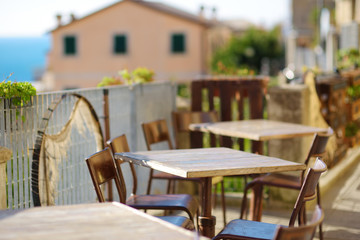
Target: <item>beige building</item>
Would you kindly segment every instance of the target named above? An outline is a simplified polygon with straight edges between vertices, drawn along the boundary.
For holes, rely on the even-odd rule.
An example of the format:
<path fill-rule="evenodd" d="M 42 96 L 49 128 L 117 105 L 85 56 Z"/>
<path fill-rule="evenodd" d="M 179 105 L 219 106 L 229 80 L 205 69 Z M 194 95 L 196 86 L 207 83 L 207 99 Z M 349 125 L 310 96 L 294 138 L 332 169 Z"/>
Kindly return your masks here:
<path fill-rule="evenodd" d="M 146 67 L 155 71 L 155 79 L 159 81 L 172 80 L 178 81 L 193 78 L 200 74 L 206 73 L 207 51 L 208 53 L 206 36 L 209 23 L 202 18 L 163 4 L 138 0 L 123 0 L 80 19 L 73 18 L 69 24 L 61 24 L 61 16 L 58 16 L 59 26 L 51 32 L 52 38 L 52 49 L 48 56 L 48 63 L 46 76 L 47 82 L 55 90 L 74 88 L 94 87 L 105 76 L 118 76 L 118 71 L 125 68 L 131 71 L 138 67 Z"/>
<path fill-rule="evenodd" d="M 339 45 L 340 49 L 344 49 L 355 48 L 360 49 L 360 0 L 336 0 L 336 12 L 335 14 L 336 18 L 336 22 L 337 32 L 339 33 L 340 37 Z"/>
<path fill-rule="evenodd" d="M 324 7 L 329 9 L 331 12 L 334 8 L 334 4 L 335 6 L 334 0 L 325 0 L 321 1 L 309 0 L 292 0 L 292 22 L 293 28 L 297 34 L 297 46 L 306 47 L 310 47 L 313 43 L 315 38 L 318 33 L 319 29 L 316 28 L 319 23 L 319 19 L 316 19 L 316 11 Z"/>
<path fill-rule="evenodd" d="M 360 23 L 360 0 L 337 0 L 335 1 L 336 5 L 336 14 L 335 12 L 336 19 L 336 23 L 338 27 L 342 27 L 341 26 L 346 24 L 350 24 L 355 21 L 355 22 Z"/>

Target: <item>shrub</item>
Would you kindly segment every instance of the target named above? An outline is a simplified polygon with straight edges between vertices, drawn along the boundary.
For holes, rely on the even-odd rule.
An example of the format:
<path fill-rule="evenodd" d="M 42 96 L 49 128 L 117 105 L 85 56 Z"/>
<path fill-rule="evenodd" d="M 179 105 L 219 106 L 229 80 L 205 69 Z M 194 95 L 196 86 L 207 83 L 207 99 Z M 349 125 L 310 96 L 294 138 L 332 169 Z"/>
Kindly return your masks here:
<path fill-rule="evenodd" d="M 0 83 L 0 98 L 9 99 L 11 99 L 13 104 L 16 106 L 21 106 L 24 104 L 28 103 L 31 99 L 31 97 L 36 95 L 36 90 L 34 86 L 31 83 L 27 82 L 12 82 L 8 80 L 12 74 L 10 74 L 5 80 Z"/>

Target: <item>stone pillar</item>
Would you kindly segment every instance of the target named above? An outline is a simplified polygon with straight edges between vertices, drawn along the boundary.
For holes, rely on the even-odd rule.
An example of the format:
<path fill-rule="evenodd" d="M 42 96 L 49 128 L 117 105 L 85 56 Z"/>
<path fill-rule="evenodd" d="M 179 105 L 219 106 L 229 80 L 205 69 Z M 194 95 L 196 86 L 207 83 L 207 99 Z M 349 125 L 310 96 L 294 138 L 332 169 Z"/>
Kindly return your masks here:
<path fill-rule="evenodd" d="M 296 51 L 297 45 L 296 47 L 297 32 L 294 30 L 292 30 L 288 36 L 286 40 L 286 66 L 292 65 L 295 66 L 296 55 Z M 299 70 L 298 68 L 297 70 Z"/>
<path fill-rule="evenodd" d="M 336 39 L 336 34 L 335 29 L 332 25 L 327 35 L 326 44 L 326 71 L 329 72 L 333 72 L 335 67 L 336 51 L 336 44 L 337 46 Z"/>
<path fill-rule="evenodd" d="M 309 88 L 305 85 L 282 85 L 284 86 L 274 87 L 269 89 L 269 94 L 270 98 L 268 102 L 268 118 L 272 120 L 295 123 L 298 124 L 310 125 L 308 112 L 309 112 L 310 103 L 309 98 Z M 304 162 L 305 158 L 307 154 L 313 137 L 300 137 L 281 140 L 270 140 L 268 144 L 269 148 L 269 156 L 282 158 L 283 159 L 296 162 Z M 283 205 L 288 202 L 289 206 L 293 206 L 299 191 L 276 188 L 270 188 L 270 198 L 271 204 L 279 204 Z M 299 174 L 299 172 L 295 172 L 292 174 Z"/>
<path fill-rule="evenodd" d="M 6 209 L 7 207 L 6 202 L 7 198 L 6 193 L 6 165 L 7 161 L 11 159 L 12 152 L 10 149 L 0 146 L 0 209 Z"/>

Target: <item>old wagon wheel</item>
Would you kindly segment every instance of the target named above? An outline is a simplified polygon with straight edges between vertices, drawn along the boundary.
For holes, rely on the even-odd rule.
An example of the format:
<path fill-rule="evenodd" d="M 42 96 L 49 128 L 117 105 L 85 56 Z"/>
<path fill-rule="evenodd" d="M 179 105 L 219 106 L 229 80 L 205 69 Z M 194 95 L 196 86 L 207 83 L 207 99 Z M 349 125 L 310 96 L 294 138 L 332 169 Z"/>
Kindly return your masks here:
<path fill-rule="evenodd" d="M 49 205 L 54 205 L 57 194 L 58 182 L 61 181 L 69 175 L 67 168 L 59 171 L 59 165 L 70 160 L 69 149 L 78 143 L 80 138 L 86 141 L 92 141 L 85 147 L 90 149 L 89 145 L 94 146 L 85 154 L 90 154 L 96 151 L 103 149 L 104 145 L 102 132 L 98 117 L 94 109 L 88 100 L 79 94 L 72 93 L 63 95 L 58 99 L 54 100 L 48 108 L 44 115 L 39 129 L 37 133 L 33 155 L 31 178 L 31 187 L 34 206 Z M 65 99 L 74 101 L 74 106 L 69 114 L 69 118 L 65 120 L 61 129 L 54 134 L 48 133 L 48 126 L 55 115 L 63 117 L 63 113 L 59 107 Z M 78 173 L 73 171 L 81 171 L 86 167 L 84 158 L 76 159 L 78 166 L 76 170 L 71 169 L 76 179 Z M 82 154 L 81 149 L 76 149 L 76 154 Z M 73 138 L 75 138 L 75 144 L 72 144 Z M 77 156 L 72 156 L 72 158 L 80 158 Z M 70 185 L 74 184 L 71 181 Z"/>

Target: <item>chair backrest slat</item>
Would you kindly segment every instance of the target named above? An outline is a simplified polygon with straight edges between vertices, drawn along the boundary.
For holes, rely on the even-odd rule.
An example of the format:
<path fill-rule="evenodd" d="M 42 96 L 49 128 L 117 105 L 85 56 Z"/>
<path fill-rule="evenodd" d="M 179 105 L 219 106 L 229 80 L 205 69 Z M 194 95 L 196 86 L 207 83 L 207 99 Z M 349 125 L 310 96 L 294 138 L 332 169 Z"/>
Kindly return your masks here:
<path fill-rule="evenodd" d="M 326 165 L 320 158 L 317 158 L 314 164 L 308 171 L 303 182 L 302 186 L 297 199 L 290 219 L 289 226 L 294 226 L 295 221 L 301 209 L 304 205 L 306 201 L 308 201 L 312 200 L 316 198 L 316 187 L 320 178 L 321 174 L 327 170 L 327 166 Z"/>
<path fill-rule="evenodd" d="M 315 134 L 312 142 L 311 147 L 305 160 L 304 164 L 308 166 L 306 167 L 309 167 L 311 157 L 312 158 L 319 157 L 323 157 L 326 151 L 326 146 L 329 138 L 333 135 L 333 131 L 332 128 L 328 128 L 328 131 L 325 133 L 317 133 Z M 304 170 L 302 174 L 302 180 L 303 180 L 305 176 L 306 170 Z"/>
<path fill-rule="evenodd" d="M 105 148 L 105 149 L 98 152 L 86 158 L 86 162 L 91 176 L 96 193 L 98 197 L 99 202 L 105 202 L 106 200 L 100 186 L 105 183 L 109 182 L 114 181 L 118 192 L 121 203 L 125 203 L 126 199 L 126 194 L 124 193 L 125 185 L 123 177 L 118 175 L 115 164 L 113 160 L 113 157 L 109 148 Z"/>
<path fill-rule="evenodd" d="M 107 144 L 110 148 L 113 154 L 117 153 L 126 152 L 130 152 L 130 150 L 127 139 L 125 134 L 123 134 L 119 136 L 107 141 Z M 131 171 L 133 181 L 133 185 L 132 194 L 135 195 L 137 190 L 137 177 L 135 167 L 132 163 L 128 163 Z M 122 170 L 121 168 L 121 164 L 124 163 L 123 161 L 116 159 L 115 162 L 116 165 L 119 173 L 119 175 L 123 176 Z M 125 195 L 126 197 L 126 188 L 123 190 Z"/>
<path fill-rule="evenodd" d="M 306 225 L 301 226 L 297 227 L 289 227 L 279 226 L 273 239 L 276 240 L 296 240 L 300 239 L 305 240 L 309 240 L 313 239 L 314 236 L 318 225 L 321 224 L 324 218 L 324 214 L 320 207 L 317 205 L 315 208 L 312 218 L 312 220 Z"/>
<path fill-rule="evenodd" d="M 166 121 L 165 119 L 159 119 L 161 120 L 151 121 L 153 122 L 142 123 L 142 127 L 145 138 L 146 144 L 149 151 L 151 150 L 151 145 L 154 144 L 162 142 L 167 142 L 169 147 L 169 149 L 173 149 L 173 146 L 170 137 L 169 132 Z"/>
<path fill-rule="evenodd" d="M 172 117 L 175 136 L 176 144 L 176 148 L 190 148 L 190 144 L 189 144 L 188 140 L 182 142 L 182 139 L 189 139 L 199 133 L 202 138 L 202 133 L 195 132 L 191 132 L 188 125 L 195 123 L 209 123 L 218 122 L 218 115 L 216 111 L 211 111 L 207 112 L 201 111 L 178 111 L 176 112 L 172 112 Z M 211 145 L 215 147 L 215 135 L 211 134 Z M 184 143 L 188 141 L 188 144 Z"/>

